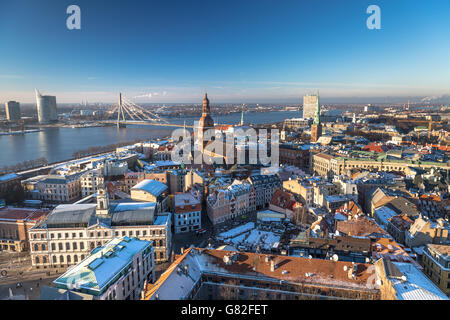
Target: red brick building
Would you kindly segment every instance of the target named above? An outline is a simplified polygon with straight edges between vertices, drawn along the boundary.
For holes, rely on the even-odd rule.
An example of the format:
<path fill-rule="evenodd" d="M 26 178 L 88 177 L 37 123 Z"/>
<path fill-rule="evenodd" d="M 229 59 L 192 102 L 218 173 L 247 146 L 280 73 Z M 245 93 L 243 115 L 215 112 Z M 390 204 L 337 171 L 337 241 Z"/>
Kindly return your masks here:
<path fill-rule="evenodd" d="M 29 243 L 28 230 L 32 228 L 37 222 L 46 217 L 49 213 L 49 211 L 41 209 L 36 209 L 16 208 L 7 207 L 0 209 L 0 251 L 9 251 L 20 252 L 29 250 Z"/>

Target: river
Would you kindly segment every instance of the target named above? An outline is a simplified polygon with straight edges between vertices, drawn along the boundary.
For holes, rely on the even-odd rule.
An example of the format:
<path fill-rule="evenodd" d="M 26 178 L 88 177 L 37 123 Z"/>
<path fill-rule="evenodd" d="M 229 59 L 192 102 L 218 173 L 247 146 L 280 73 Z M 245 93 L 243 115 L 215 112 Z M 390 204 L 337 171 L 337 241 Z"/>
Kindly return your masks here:
<path fill-rule="evenodd" d="M 43 131 L 18 135 L 0 136 L 0 168 L 6 165 L 11 165 L 28 160 L 32 160 L 44 157 L 51 163 L 70 159 L 75 151 L 86 149 L 95 146 L 100 146 L 124 142 L 132 141 L 136 139 L 143 140 L 149 140 L 170 135 L 175 128 L 171 127 L 166 128 L 159 126 L 143 126 L 133 125 L 126 128 L 117 129 L 115 126 L 84 128 L 44 128 Z M 255 113 L 245 113 L 245 123 L 259 124 L 284 121 L 284 119 L 298 117 L 298 112 L 281 111 L 277 112 Z M 213 119 L 220 124 L 236 124 L 240 122 L 241 116 L 240 112 L 231 114 L 219 116 L 212 115 Z M 198 117 L 186 117 L 167 119 L 171 123 L 183 124 L 185 120 L 187 125 L 193 125 L 194 121 L 198 120 Z"/>

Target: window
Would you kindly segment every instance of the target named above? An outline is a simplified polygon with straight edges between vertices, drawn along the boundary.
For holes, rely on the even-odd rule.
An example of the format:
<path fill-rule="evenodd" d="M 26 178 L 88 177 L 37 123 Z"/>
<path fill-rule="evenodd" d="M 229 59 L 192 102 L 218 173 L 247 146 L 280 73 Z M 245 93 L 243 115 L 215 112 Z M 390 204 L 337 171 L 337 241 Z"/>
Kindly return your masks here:
<path fill-rule="evenodd" d="M 58 243 L 58 246 L 59 250 L 63 250 L 63 244 L 62 243 Z"/>
<path fill-rule="evenodd" d="M 78 261 L 78 255 L 75 255 L 74 258 L 74 262 L 77 263 Z"/>
<path fill-rule="evenodd" d="M 81 238 L 83 237 L 83 233 L 80 232 L 79 235 L 80 239 Z"/>
<path fill-rule="evenodd" d="M 61 255 L 59 261 L 60 259 L 60 263 L 63 263 L 64 261 L 64 257 L 65 256 Z"/>
<path fill-rule="evenodd" d="M 65 233 L 65 237 L 66 239 L 69 238 L 69 234 L 67 233 Z"/>
<path fill-rule="evenodd" d="M 82 242 L 80 242 L 80 249 L 83 250 L 84 250 L 84 243 Z"/>
<path fill-rule="evenodd" d="M 57 261 L 57 260 L 56 256 L 53 256 L 53 263 L 56 263 Z"/>
<path fill-rule="evenodd" d="M 68 243 L 65 244 L 66 250 L 70 250 L 70 243 L 66 242 Z"/>
<path fill-rule="evenodd" d="M 69 254 L 67 257 L 67 263 L 71 263 L 71 257 Z"/>
<path fill-rule="evenodd" d="M 72 246 L 73 250 L 77 250 L 77 243 L 75 242 L 73 242 Z"/>
<path fill-rule="evenodd" d="M 34 251 L 39 251 L 39 249 L 37 244 L 34 244 Z"/>
<path fill-rule="evenodd" d="M 35 263 L 38 264 L 40 263 L 39 257 L 36 257 L 35 259 Z"/>
<path fill-rule="evenodd" d="M 55 243 L 53 243 L 52 242 L 51 247 L 54 252 L 56 250 L 56 246 Z"/>

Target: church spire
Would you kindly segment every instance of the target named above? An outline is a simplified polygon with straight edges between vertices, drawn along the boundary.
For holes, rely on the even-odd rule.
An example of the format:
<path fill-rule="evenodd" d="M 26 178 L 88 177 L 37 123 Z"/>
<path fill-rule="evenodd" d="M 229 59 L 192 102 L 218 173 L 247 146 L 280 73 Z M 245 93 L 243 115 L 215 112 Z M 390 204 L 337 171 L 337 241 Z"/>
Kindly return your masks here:
<path fill-rule="evenodd" d="M 320 115 L 320 104 L 318 104 L 316 109 L 314 121 L 314 124 L 318 125 L 321 124 Z"/>
<path fill-rule="evenodd" d="M 203 106 L 202 113 L 204 114 L 208 114 L 210 113 L 210 109 L 209 100 L 207 96 L 207 92 L 205 92 L 205 96 L 203 100 Z"/>

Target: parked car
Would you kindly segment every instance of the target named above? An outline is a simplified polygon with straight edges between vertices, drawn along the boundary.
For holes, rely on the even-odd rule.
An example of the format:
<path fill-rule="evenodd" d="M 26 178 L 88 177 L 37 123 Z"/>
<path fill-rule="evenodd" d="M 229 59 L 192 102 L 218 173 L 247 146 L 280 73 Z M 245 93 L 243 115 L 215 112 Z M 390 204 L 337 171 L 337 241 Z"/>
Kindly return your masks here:
<path fill-rule="evenodd" d="M 206 233 L 206 229 L 200 229 L 196 231 L 196 234 L 199 235 Z"/>

